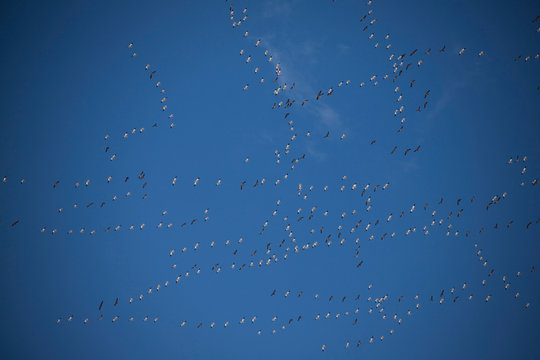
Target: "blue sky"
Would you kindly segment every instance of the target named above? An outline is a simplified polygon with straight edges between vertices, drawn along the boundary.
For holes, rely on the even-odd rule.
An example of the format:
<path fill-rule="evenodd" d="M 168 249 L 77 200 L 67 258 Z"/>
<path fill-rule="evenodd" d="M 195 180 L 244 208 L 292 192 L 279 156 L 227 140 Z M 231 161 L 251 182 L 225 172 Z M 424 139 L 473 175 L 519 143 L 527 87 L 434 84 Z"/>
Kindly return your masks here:
<path fill-rule="evenodd" d="M 298 359 L 409 358 L 538 359 L 539 281 L 532 267 L 539 267 L 540 187 L 532 185 L 539 173 L 539 45 L 540 4 L 532 1 L 372 1 L 267 1 L 166 1 L 159 4 L 76 1 L 4 3 L 0 11 L 1 67 L 5 70 L 1 90 L 0 161 L 0 183 L 1 357 L 6 359 L 174 358 L 199 359 L 294 358 Z M 233 3 L 234 21 L 247 19 L 233 28 L 229 6 Z M 277 63 L 282 71 L 275 83 Z"/>

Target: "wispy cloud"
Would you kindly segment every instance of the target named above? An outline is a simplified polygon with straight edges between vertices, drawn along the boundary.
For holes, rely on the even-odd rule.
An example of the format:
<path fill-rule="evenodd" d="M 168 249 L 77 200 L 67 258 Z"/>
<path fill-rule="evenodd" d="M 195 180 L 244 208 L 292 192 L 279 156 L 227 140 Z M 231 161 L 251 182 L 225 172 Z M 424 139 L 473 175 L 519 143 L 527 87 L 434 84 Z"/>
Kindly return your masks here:
<path fill-rule="evenodd" d="M 291 1 L 270 0 L 265 2 L 263 9 L 263 16 L 267 18 L 278 17 L 284 17 L 289 16 L 292 12 Z"/>
<path fill-rule="evenodd" d="M 344 125 L 340 114 L 336 109 L 322 102 L 313 103 L 318 90 L 313 86 L 304 72 L 299 70 L 297 64 L 302 63 L 302 59 L 298 59 L 296 55 L 300 50 L 305 56 L 314 57 L 313 55 L 323 46 L 320 42 L 316 43 L 312 41 L 303 41 L 300 46 L 295 46 L 289 42 L 284 42 L 279 47 L 274 44 L 275 36 L 268 34 L 262 37 L 266 45 L 270 50 L 272 55 L 276 62 L 280 64 L 282 72 L 279 78 L 279 85 L 295 83 L 294 96 L 299 103 L 304 99 L 310 99 L 311 103 L 305 106 L 301 111 L 306 111 L 317 121 L 312 124 L 316 127 L 333 132 L 344 131 Z"/>
<path fill-rule="evenodd" d="M 330 130 L 342 130 L 343 125 L 340 114 L 332 107 L 325 104 L 318 104 L 318 106 L 309 108 L 316 114 L 319 119 L 322 126 Z"/>
<path fill-rule="evenodd" d="M 441 112 L 445 111 L 446 107 L 454 100 L 456 94 L 461 87 L 465 86 L 464 82 L 458 81 L 453 81 L 447 86 L 446 86 L 442 95 L 435 103 L 432 109 L 426 116 L 427 120 L 431 120 L 439 116 Z"/>
<path fill-rule="evenodd" d="M 296 113 L 307 117 L 305 124 L 307 130 L 314 130 L 317 136 L 330 130 L 332 139 L 344 133 L 350 135 L 340 111 L 322 100 L 316 102 L 315 98 L 320 89 L 310 77 L 310 69 L 315 68 L 318 61 L 318 55 L 321 51 L 325 51 L 326 39 L 301 39 L 297 41 L 270 31 L 270 32 L 254 35 L 262 40 L 263 47 L 267 49 L 274 60 L 270 63 L 274 71 L 276 64 L 280 64 L 281 73 L 277 83 L 269 82 L 272 86 L 272 90 L 279 86 L 288 85 L 288 89 L 281 93 L 284 96 L 296 99 Z M 318 161 L 325 161 L 330 156 L 324 150 L 323 142 L 317 141 L 310 141 L 305 143 L 305 151 L 308 156 Z M 287 16 L 291 6 L 290 4 L 285 5 L 280 1 L 271 1 L 265 8 L 265 16 Z M 349 46 L 345 44 L 337 44 L 338 52 L 345 54 L 349 51 Z M 309 99 L 309 103 L 302 107 L 300 105 L 303 99 Z M 291 91 L 290 86 L 295 82 L 295 88 Z"/>
<path fill-rule="evenodd" d="M 349 51 L 351 47 L 351 46 L 341 43 L 340 43 L 336 45 L 338 52 L 338 57 L 340 57 L 347 54 Z"/>
<path fill-rule="evenodd" d="M 413 158 L 408 158 L 410 159 L 406 159 L 400 162 L 402 170 L 407 173 L 415 172 L 419 170 L 420 168 L 420 166 L 417 160 Z"/>
<path fill-rule="evenodd" d="M 321 151 L 317 148 L 314 146 L 310 144 L 308 144 L 306 148 L 307 155 L 311 158 L 313 158 L 319 161 L 325 161 L 329 155 L 325 152 Z"/>

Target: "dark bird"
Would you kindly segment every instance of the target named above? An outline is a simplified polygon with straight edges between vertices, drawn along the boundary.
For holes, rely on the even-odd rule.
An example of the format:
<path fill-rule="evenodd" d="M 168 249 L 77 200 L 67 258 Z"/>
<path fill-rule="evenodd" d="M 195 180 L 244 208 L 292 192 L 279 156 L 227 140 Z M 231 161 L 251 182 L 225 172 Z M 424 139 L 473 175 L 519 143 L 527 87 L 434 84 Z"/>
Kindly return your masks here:
<path fill-rule="evenodd" d="M 152 71 L 150 74 L 150 79 L 152 79 L 156 72 L 157 71 Z"/>

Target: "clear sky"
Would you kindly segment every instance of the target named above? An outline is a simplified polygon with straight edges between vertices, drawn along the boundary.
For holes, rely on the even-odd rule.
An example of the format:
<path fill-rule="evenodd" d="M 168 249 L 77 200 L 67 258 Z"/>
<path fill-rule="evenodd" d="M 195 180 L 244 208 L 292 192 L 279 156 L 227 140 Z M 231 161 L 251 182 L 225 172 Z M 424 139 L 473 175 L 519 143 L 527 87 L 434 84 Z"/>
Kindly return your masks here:
<path fill-rule="evenodd" d="M 146 359 L 150 358 L 181 359 L 435 359 L 540 359 L 540 282 L 532 267 L 540 267 L 540 186 L 534 184 L 539 175 L 540 45 L 540 3 L 533 1 L 430 1 L 364 0 L 166 1 L 159 2 L 33 1 L 3 2 L 0 6 L 1 57 L 0 156 L 0 359 Z"/>

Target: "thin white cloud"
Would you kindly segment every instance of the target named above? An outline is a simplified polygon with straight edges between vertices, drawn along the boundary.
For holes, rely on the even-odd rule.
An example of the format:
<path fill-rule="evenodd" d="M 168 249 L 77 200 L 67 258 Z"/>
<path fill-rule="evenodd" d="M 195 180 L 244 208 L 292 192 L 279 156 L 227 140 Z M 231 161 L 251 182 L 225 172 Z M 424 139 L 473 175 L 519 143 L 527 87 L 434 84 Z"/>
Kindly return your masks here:
<path fill-rule="evenodd" d="M 302 71 L 297 70 L 296 62 L 293 59 L 299 58 L 295 55 L 300 51 L 309 55 L 315 54 L 320 46 L 322 47 L 321 43 L 317 44 L 311 41 L 305 41 L 300 46 L 300 50 L 289 42 L 285 43 L 279 47 L 273 44 L 274 36 L 270 34 L 265 36 L 261 37 L 272 55 L 276 63 L 280 63 L 282 72 L 279 78 L 279 83 L 276 87 L 285 83 L 290 85 L 295 82 L 295 89 L 286 91 L 294 91 L 294 96 L 299 106 L 303 99 L 309 99 L 311 102 L 299 111 L 308 111 L 316 121 L 313 126 L 333 132 L 344 132 L 344 126 L 341 116 L 337 110 L 327 104 L 320 102 L 315 103 L 314 98 L 318 92 L 311 84 Z"/>
<path fill-rule="evenodd" d="M 425 117 L 429 120 L 436 118 L 440 113 L 444 111 L 449 104 L 453 101 L 458 90 L 466 84 L 460 81 L 453 81 L 447 86 L 446 86 L 442 95 L 435 103 L 431 111 L 429 111 Z"/>
<path fill-rule="evenodd" d="M 291 2 L 289 1 L 272 0 L 265 2 L 263 9 L 263 17 L 267 18 L 278 17 L 284 17 L 288 16 L 292 13 Z"/>
<path fill-rule="evenodd" d="M 318 106 L 312 108 L 318 116 L 319 119 L 322 125 L 330 130 L 341 130 L 343 127 L 343 125 L 340 114 L 333 108 L 325 104 L 318 104 Z"/>
<path fill-rule="evenodd" d="M 321 151 L 310 144 L 308 144 L 306 148 L 307 155 L 311 158 L 315 159 L 319 161 L 324 161 L 327 159 L 328 155 L 326 152 Z"/>

